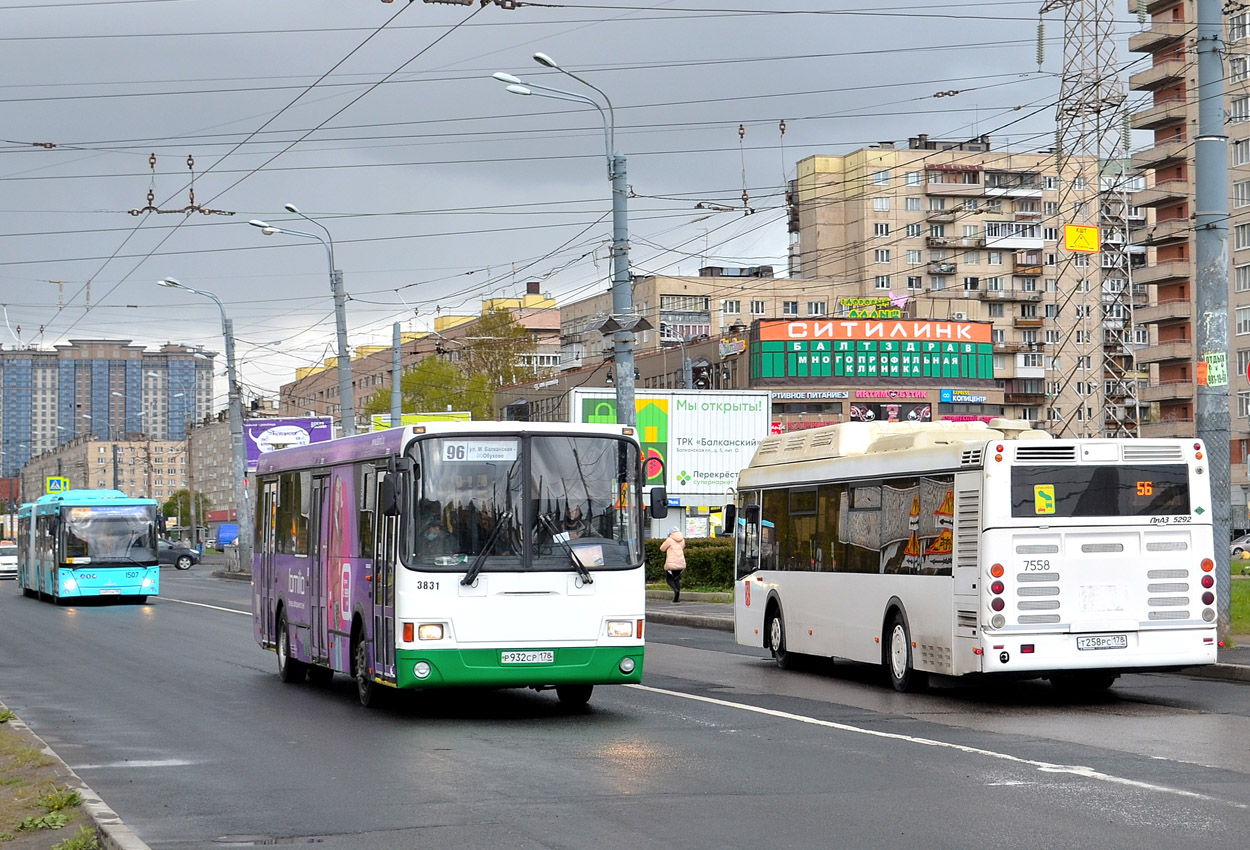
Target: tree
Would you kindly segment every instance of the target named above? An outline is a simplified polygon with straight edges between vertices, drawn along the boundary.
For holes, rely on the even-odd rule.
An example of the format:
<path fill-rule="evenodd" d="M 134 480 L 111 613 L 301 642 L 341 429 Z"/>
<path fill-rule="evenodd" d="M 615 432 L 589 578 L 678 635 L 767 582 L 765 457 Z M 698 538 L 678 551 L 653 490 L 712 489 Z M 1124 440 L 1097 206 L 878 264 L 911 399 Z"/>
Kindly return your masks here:
<path fill-rule="evenodd" d="M 409 412 L 435 412 L 448 410 L 469 411 L 475 420 L 493 418 L 493 387 L 484 374 L 468 375 L 460 367 L 440 356 L 428 356 L 402 374 L 400 384 L 403 410 Z M 371 395 L 363 408 L 366 414 L 386 413 L 390 411 L 391 388 L 380 388 Z"/>
<path fill-rule="evenodd" d="M 470 328 L 462 355 L 465 372 L 483 375 L 496 387 L 511 385 L 534 377 L 532 370 L 527 364 L 527 359 L 531 360 L 537 349 L 532 333 L 517 321 L 507 309 L 492 309 L 484 312 Z"/>
<path fill-rule="evenodd" d="M 190 527 L 191 523 L 190 509 L 191 501 L 189 489 L 184 488 L 175 492 L 162 506 L 162 513 L 168 519 L 176 519 L 179 527 L 184 528 Z M 206 513 L 214 507 L 212 501 L 202 493 L 197 493 L 195 499 L 197 510 L 197 520 L 201 525 L 205 524 Z"/>

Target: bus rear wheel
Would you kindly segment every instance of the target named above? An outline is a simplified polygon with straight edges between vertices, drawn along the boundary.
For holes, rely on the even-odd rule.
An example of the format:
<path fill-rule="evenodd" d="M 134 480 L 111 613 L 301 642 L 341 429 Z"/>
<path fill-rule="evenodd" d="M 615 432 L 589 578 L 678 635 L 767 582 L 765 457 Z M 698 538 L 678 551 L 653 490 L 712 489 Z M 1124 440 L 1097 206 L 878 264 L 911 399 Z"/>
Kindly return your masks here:
<path fill-rule="evenodd" d="M 593 685 L 578 684 L 580 685 L 564 685 L 556 687 L 557 696 L 562 706 L 572 709 L 584 707 L 590 699 L 593 691 Z"/>
<path fill-rule="evenodd" d="M 911 636 L 906 619 L 901 612 L 895 612 L 891 619 L 885 638 L 885 666 L 893 688 L 900 692 L 915 692 L 925 690 L 928 684 L 928 674 L 914 670 Z"/>
<path fill-rule="evenodd" d="M 1077 696 L 1108 690 L 1118 677 L 1119 673 L 1104 671 L 1080 671 L 1053 675 L 1049 677 L 1051 685 L 1056 691 L 1067 696 Z"/>
<path fill-rule="evenodd" d="M 768 648 L 781 669 L 792 669 L 796 660 L 794 654 L 786 650 L 786 633 L 783 618 L 779 608 L 773 607 L 770 612 L 768 621 L 766 625 L 766 633 L 768 637 Z"/>
<path fill-rule="evenodd" d="M 305 671 L 303 663 L 293 658 L 291 653 L 290 634 L 287 617 L 284 610 L 279 616 L 278 624 L 277 649 L 279 677 L 282 682 L 289 684 L 303 682 Z"/>

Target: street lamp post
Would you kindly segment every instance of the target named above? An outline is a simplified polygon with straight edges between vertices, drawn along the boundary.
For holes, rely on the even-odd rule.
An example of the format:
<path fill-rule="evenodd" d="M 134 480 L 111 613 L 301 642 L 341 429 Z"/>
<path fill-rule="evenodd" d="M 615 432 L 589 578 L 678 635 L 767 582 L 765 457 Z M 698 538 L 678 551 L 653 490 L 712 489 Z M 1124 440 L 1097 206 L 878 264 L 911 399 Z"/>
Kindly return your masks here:
<path fill-rule="evenodd" d="M 337 368 L 339 383 L 340 411 L 340 427 L 345 437 L 356 434 L 352 372 L 348 346 L 345 305 L 346 299 L 342 273 L 335 265 L 333 242 L 330 232 L 323 224 L 304 214 L 293 204 L 287 203 L 285 209 L 322 229 L 325 233 L 325 238 L 312 233 L 277 227 L 260 220 L 249 220 L 250 225 L 260 228 L 264 235 L 283 234 L 313 239 L 322 243 L 327 251 L 335 312 L 338 356 Z"/>
<path fill-rule="evenodd" d="M 176 288 L 209 298 L 217 304 L 221 318 L 223 335 L 225 340 L 229 389 L 228 404 L 236 503 L 236 518 L 239 528 L 237 543 L 238 557 L 238 567 L 251 569 L 253 550 L 253 526 L 251 505 L 247 488 L 246 460 L 243 433 L 240 387 L 236 377 L 234 339 L 232 324 L 219 298 L 213 293 L 188 287 L 173 278 L 165 278 L 158 282 L 160 286 Z"/>
<path fill-rule="evenodd" d="M 603 104 L 588 96 L 527 82 L 503 72 L 494 74 L 494 78 L 507 84 L 507 92 L 525 96 L 533 95 L 585 104 L 597 109 L 604 123 L 606 156 L 611 190 L 613 229 L 612 258 L 613 277 L 612 288 L 612 315 L 602 328 L 605 334 L 611 332 L 613 337 L 617 412 L 618 421 L 629 426 L 636 425 L 634 356 L 633 349 L 634 332 L 642 327 L 634 317 L 628 250 L 629 241 L 627 207 L 626 156 L 615 151 L 615 128 L 614 111 L 610 100 L 602 90 L 561 66 L 546 54 L 540 52 L 533 55 L 535 62 L 561 73 L 590 88 L 602 98 Z"/>

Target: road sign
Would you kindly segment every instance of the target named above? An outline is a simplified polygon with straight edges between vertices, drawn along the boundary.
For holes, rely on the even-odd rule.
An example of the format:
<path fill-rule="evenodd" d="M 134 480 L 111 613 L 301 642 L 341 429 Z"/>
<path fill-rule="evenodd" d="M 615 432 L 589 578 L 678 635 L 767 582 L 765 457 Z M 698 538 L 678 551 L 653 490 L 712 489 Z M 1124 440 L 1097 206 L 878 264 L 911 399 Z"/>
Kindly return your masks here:
<path fill-rule="evenodd" d="M 71 489 L 69 479 L 57 476 L 50 476 L 46 478 L 46 493 L 53 493 L 67 491 Z"/>
<path fill-rule="evenodd" d="M 1065 249 L 1076 252 L 1095 253 L 1100 252 L 1100 232 L 1097 226 L 1066 224 L 1064 228 Z"/>

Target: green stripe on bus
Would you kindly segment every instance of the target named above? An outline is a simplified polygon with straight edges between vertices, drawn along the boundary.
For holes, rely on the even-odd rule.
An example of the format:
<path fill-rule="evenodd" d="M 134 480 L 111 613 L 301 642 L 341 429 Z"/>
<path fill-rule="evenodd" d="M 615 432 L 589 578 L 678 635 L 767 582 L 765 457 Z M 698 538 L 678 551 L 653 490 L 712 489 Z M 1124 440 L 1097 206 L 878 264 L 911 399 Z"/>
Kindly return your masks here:
<path fill-rule="evenodd" d="M 641 682 L 644 653 L 643 646 L 622 647 L 583 647 L 555 649 L 555 662 L 548 664 L 501 664 L 500 653 L 508 648 L 474 649 L 396 650 L 397 685 L 401 688 L 476 686 L 535 686 L 577 684 L 617 684 Z M 425 679 L 418 679 L 412 670 L 418 661 L 428 661 L 433 672 Z M 634 670 L 628 674 L 621 673 L 619 663 L 626 657 L 634 659 Z"/>

